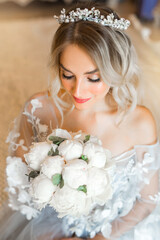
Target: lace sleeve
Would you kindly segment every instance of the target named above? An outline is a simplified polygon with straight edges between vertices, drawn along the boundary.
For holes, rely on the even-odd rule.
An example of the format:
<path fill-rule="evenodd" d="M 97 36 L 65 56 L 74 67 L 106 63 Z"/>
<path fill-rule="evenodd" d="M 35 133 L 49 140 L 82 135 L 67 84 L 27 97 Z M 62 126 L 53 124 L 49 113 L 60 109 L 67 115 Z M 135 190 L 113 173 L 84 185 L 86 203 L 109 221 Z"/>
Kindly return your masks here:
<path fill-rule="evenodd" d="M 12 130 L 9 134 L 7 138 L 6 142 L 9 143 L 9 155 L 12 156 L 21 157 L 23 160 L 23 155 L 27 152 L 32 142 L 36 142 L 43 141 L 47 134 L 48 128 L 48 126 L 44 124 L 41 124 L 40 118 L 39 118 L 37 113 L 39 109 L 43 107 L 42 102 L 37 99 L 32 99 L 28 101 L 27 101 L 23 109 L 18 118 L 14 120 L 14 126 Z"/>
<path fill-rule="evenodd" d="M 132 169 L 132 173 L 134 177 L 134 182 L 136 186 L 137 195 L 136 200 L 133 207 L 127 215 L 123 216 L 123 215 L 118 218 L 112 222 L 112 232 L 110 236 L 111 239 L 116 239 L 124 234 L 129 231 L 134 231 L 134 229 L 142 224 L 143 220 L 145 220 L 155 208 L 156 204 L 158 203 L 158 199 L 160 199 L 160 195 L 158 192 L 159 186 L 158 182 L 160 162 L 160 150 L 159 143 L 149 146 L 147 145 L 140 146 L 140 145 L 135 146 L 136 156 L 136 164 Z M 143 234 L 143 239 L 145 238 Z"/>

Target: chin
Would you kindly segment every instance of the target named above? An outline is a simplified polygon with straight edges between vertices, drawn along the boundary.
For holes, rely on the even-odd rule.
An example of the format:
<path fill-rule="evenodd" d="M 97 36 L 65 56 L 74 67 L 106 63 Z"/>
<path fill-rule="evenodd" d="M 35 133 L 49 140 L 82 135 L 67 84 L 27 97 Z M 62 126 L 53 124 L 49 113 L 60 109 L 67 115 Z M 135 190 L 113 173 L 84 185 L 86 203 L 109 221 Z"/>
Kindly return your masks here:
<path fill-rule="evenodd" d="M 83 104 L 74 103 L 75 109 L 79 110 L 83 110 L 90 109 L 92 106 L 92 104 L 88 104 L 82 103 Z"/>

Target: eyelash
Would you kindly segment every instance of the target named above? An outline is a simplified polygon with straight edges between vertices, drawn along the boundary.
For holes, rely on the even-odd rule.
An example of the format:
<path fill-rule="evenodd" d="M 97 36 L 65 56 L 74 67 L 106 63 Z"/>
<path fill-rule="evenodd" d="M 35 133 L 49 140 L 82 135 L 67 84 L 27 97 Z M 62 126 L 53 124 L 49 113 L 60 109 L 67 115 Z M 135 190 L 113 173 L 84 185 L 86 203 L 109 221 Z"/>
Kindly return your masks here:
<path fill-rule="evenodd" d="M 73 76 L 67 76 L 64 74 L 62 74 L 63 78 L 68 79 L 68 80 L 72 79 Z M 99 82 L 100 80 L 100 78 L 96 79 L 94 79 L 94 80 L 89 78 L 87 79 L 91 82 Z"/>

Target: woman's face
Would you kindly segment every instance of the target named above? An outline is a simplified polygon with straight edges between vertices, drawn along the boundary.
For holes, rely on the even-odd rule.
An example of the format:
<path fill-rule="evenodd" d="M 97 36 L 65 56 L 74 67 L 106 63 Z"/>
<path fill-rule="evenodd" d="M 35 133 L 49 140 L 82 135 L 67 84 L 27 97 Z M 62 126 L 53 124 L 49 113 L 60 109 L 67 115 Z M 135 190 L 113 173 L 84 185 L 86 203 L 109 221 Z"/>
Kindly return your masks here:
<path fill-rule="evenodd" d="M 60 78 L 63 86 L 68 93 L 72 96 L 73 102 L 76 108 L 80 110 L 88 109 L 97 105 L 99 106 L 103 102 L 104 104 L 105 97 L 108 92 L 110 87 L 105 83 L 102 80 L 98 69 L 94 62 L 90 57 L 83 49 L 76 45 L 71 44 L 66 47 L 62 54 L 60 58 Z"/>

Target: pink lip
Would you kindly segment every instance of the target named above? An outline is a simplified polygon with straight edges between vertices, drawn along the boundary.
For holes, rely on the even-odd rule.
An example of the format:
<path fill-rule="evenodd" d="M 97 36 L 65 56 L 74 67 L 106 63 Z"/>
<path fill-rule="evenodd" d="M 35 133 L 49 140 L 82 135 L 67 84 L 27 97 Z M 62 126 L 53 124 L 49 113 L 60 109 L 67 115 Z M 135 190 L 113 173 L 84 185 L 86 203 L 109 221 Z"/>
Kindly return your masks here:
<path fill-rule="evenodd" d="M 92 98 L 83 99 L 75 98 L 77 97 L 73 96 L 76 102 L 80 103 L 84 103 L 91 99 Z"/>

